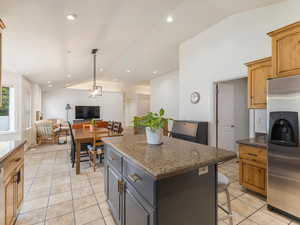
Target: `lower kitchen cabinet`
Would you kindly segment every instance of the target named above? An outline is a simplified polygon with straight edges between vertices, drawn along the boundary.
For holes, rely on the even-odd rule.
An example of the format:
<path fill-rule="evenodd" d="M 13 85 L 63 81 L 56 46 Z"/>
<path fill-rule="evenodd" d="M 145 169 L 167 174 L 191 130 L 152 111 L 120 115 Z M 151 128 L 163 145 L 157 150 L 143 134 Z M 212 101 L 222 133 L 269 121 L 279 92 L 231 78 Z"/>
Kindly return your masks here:
<path fill-rule="evenodd" d="M 24 195 L 24 144 L 20 144 L 16 149 L 11 150 L 12 153 L 6 158 L 0 162 L 0 223 L 2 225 L 11 225 L 15 224 L 16 219 L 20 210 Z"/>
<path fill-rule="evenodd" d="M 5 200 L 5 225 L 10 225 L 14 223 L 15 213 L 15 187 L 14 176 L 13 176 L 6 180 L 4 190 Z"/>
<path fill-rule="evenodd" d="M 262 149 L 262 148 L 244 145 L 240 145 L 240 184 L 246 188 L 255 192 L 259 193 L 263 195 L 267 195 L 267 186 L 266 159 L 266 149 Z"/>
<path fill-rule="evenodd" d="M 122 212 L 121 214 L 122 206 L 122 193 L 121 189 L 122 179 L 121 175 L 116 172 L 108 163 L 106 166 L 107 191 L 107 201 L 110 207 L 112 213 L 115 219 L 118 224 L 119 225 L 121 224 L 121 220 Z"/>
<path fill-rule="evenodd" d="M 17 197 L 17 208 L 20 208 L 21 206 L 22 200 L 23 202 L 24 192 L 24 166 L 22 163 L 21 165 L 18 169 L 16 175 L 16 185 L 17 191 L 16 189 Z"/>
<path fill-rule="evenodd" d="M 128 182 L 124 182 L 124 212 L 123 225 L 153 225 L 153 211 L 149 205 L 144 201 L 134 189 Z"/>

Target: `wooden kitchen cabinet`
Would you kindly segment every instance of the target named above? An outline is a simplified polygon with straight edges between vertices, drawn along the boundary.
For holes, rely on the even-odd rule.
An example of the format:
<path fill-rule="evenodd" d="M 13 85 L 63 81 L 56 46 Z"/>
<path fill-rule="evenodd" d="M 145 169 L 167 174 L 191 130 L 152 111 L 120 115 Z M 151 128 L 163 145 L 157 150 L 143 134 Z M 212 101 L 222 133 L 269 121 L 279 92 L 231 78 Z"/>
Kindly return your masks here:
<path fill-rule="evenodd" d="M 245 64 L 248 68 L 248 107 L 250 108 L 257 109 L 261 109 L 266 108 L 267 94 L 266 80 L 272 77 L 272 57 L 262 59 L 258 60 Z"/>
<path fill-rule="evenodd" d="M 5 200 L 5 225 L 10 225 L 14 223 L 14 219 L 16 214 L 14 204 L 15 204 L 14 199 L 15 201 L 15 194 L 14 196 L 15 191 L 15 187 L 14 176 L 12 176 L 6 181 L 4 189 Z"/>
<path fill-rule="evenodd" d="M 0 18 L 0 107 L 2 104 L 2 38 L 3 34 L 2 30 L 3 31 L 5 27 L 5 25 Z"/>
<path fill-rule="evenodd" d="M 295 23 L 268 33 L 268 35 L 272 37 L 272 56 L 273 72 L 274 76 L 279 77 L 283 77 L 296 75 L 300 75 L 300 53 L 299 55 L 300 49 L 300 22 Z"/>
<path fill-rule="evenodd" d="M 253 191 L 261 194 L 267 196 L 267 175 L 266 171 L 267 161 L 267 150 L 263 148 L 244 145 L 240 145 L 239 151 L 240 155 L 240 172 L 239 170 L 240 176 L 240 184 L 246 188 Z"/>
<path fill-rule="evenodd" d="M 24 195 L 24 142 L 18 142 L 15 148 L 7 151 L 9 155 L 2 158 L 0 156 L 0 219 L 0 224 L 7 225 L 13 225 L 15 222 L 18 214 L 20 210 Z M 5 146 L 14 146 L 14 144 L 9 145 L 10 143 Z"/>

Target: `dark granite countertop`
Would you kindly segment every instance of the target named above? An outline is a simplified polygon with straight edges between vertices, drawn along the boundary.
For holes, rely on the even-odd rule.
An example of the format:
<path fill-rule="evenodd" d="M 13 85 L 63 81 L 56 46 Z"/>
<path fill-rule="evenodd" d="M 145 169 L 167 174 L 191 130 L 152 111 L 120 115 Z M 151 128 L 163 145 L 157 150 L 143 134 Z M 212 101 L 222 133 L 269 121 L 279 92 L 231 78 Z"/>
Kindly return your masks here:
<path fill-rule="evenodd" d="M 267 149 L 267 138 L 264 136 L 258 136 L 258 137 L 246 139 L 241 140 L 237 141 L 238 144 L 251 145 L 249 146 L 259 147 Z"/>
<path fill-rule="evenodd" d="M 103 140 L 105 144 L 111 145 L 114 149 L 118 151 L 127 158 L 144 169 L 150 174 L 157 179 L 161 179 L 185 173 L 204 166 L 215 164 L 221 161 L 226 161 L 236 157 L 235 153 L 200 144 L 189 142 L 183 140 L 165 137 L 163 137 L 163 144 L 156 146 L 147 144 L 145 135 L 123 135 L 125 136 L 118 137 L 104 138 Z"/>
<path fill-rule="evenodd" d="M 24 145 L 26 141 L 16 140 L 12 141 L 0 141 L 0 163 L 4 160 L 18 148 L 23 145 Z"/>

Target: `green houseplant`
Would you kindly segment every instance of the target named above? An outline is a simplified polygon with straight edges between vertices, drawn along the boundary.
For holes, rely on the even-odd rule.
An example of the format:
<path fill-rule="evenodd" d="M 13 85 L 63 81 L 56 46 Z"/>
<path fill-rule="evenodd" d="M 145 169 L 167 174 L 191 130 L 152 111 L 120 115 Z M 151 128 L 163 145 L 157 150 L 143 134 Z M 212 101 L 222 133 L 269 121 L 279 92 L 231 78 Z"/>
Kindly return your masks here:
<path fill-rule="evenodd" d="M 162 133 L 162 129 L 165 127 L 169 120 L 173 120 L 170 118 L 164 118 L 165 110 L 161 108 L 159 112 L 159 113 L 150 112 L 146 115 L 141 117 L 135 117 L 133 122 L 135 127 L 145 127 L 146 131 L 147 140 L 148 144 L 161 144 Z"/>

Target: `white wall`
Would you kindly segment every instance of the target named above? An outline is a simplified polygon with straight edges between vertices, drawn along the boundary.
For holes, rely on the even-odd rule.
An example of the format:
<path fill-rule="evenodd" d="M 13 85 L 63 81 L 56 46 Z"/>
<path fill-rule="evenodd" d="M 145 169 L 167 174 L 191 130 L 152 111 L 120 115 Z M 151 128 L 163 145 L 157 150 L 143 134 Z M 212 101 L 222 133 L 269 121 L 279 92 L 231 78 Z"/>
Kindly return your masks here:
<path fill-rule="evenodd" d="M 75 106 L 100 106 L 100 115 L 101 119 L 106 120 L 114 120 L 123 122 L 123 94 L 119 92 L 104 92 L 102 96 L 95 99 L 89 98 L 89 91 L 82 90 L 64 89 L 60 89 L 47 92 L 43 92 L 42 97 L 43 108 L 42 111 L 45 119 L 58 118 L 62 119 L 66 119 L 66 112 L 65 108 L 66 104 L 70 104 L 72 108 L 69 112 L 69 120 L 72 121 L 75 117 Z"/>
<path fill-rule="evenodd" d="M 155 112 L 159 112 L 160 108 L 164 108 L 166 112 L 166 116 L 170 117 L 174 119 L 178 119 L 179 115 L 179 75 L 178 71 L 175 71 L 159 77 L 154 79 L 150 81 L 151 87 L 151 111 Z"/>
<path fill-rule="evenodd" d="M 180 47 L 180 60 L 179 83 L 180 91 L 179 114 L 180 119 L 210 121 L 210 144 L 215 146 L 215 133 L 212 128 L 215 126 L 214 115 L 214 98 L 213 83 L 216 81 L 234 79 L 243 76 L 247 76 L 247 69 L 244 65 L 244 63 L 261 58 L 271 56 L 271 38 L 266 35 L 266 33 L 281 27 L 300 20 L 300 0 L 290 0 L 285 2 L 241 13 L 227 18 L 191 39 L 183 43 Z M 190 94 L 194 91 L 199 91 L 201 95 L 201 100 L 199 104 L 192 105 L 189 100 Z"/>

